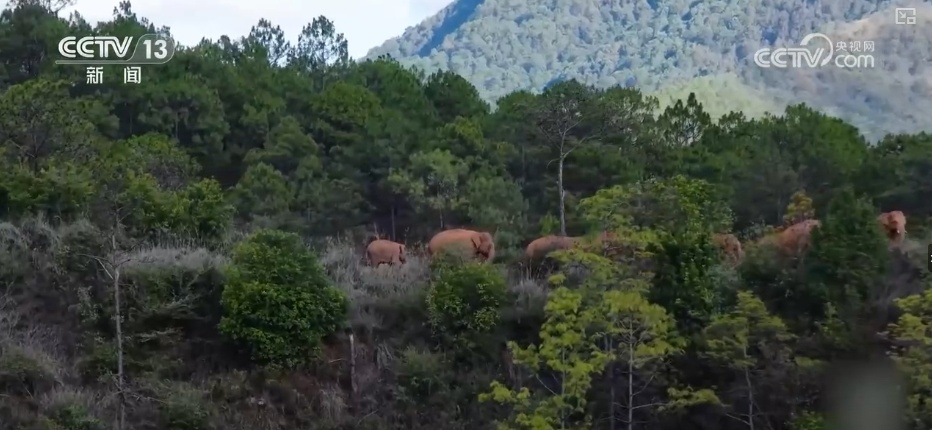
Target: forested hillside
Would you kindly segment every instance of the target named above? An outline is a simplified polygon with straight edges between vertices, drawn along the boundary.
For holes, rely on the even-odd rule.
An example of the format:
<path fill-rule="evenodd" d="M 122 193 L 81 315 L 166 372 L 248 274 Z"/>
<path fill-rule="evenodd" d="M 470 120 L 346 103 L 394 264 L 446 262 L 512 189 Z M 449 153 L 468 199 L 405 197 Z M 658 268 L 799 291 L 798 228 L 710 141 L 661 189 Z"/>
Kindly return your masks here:
<path fill-rule="evenodd" d="M 537 95 L 518 91 L 501 98 L 494 113 L 466 79 L 445 71 L 424 76 L 391 60 L 351 62 L 342 36 L 325 17 L 312 20 L 292 47 L 276 26 L 261 19 L 248 36 L 181 47 L 169 63 L 142 69 L 142 84 L 123 84 L 121 68 L 105 66 L 103 85 L 86 84 L 84 67 L 53 64 L 58 41 L 65 35 L 166 33 L 121 3 L 112 20 L 98 25 L 58 18 L 40 2 L 22 1 L 0 14 L 0 430 L 412 429 L 805 430 L 879 428 L 929 429 L 932 424 L 932 301 L 925 260 L 932 200 L 932 134 L 891 134 L 869 146 L 856 127 L 799 103 L 778 115 L 749 120 L 741 111 L 713 118 L 694 96 L 665 107 L 633 87 L 596 89 L 568 79 Z M 488 262 L 428 256 L 424 246 L 434 234 L 455 227 L 490 232 L 496 244 Z M 367 267 L 364 250 L 375 235 L 406 245 L 404 264 Z M 525 258 L 525 246 L 548 233 L 580 237 L 542 262 Z M 905 213 L 906 229 L 879 214 Z"/>
<path fill-rule="evenodd" d="M 932 46 L 932 6 L 923 1 L 906 1 L 895 6 L 916 6 L 919 25 L 895 25 L 893 4 L 888 0 L 824 1 L 814 2 L 799 0 L 743 1 L 726 0 L 708 1 L 666 0 L 605 2 L 596 0 L 511 1 L 507 0 L 457 0 L 434 16 L 369 52 L 368 59 L 387 54 L 407 65 L 416 65 L 430 72 L 439 69 L 459 73 L 476 86 L 487 100 L 494 100 L 514 90 L 539 90 L 560 80 L 574 79 L 603 89 L 616 85 L 640 88 L 644 92 L 660 91 L 661 102 L 667 102 L 669 94 L 684 99 L 691 90 L 704 95 L 699 100 L 716 112 L 748 108 L 752 112 L 781 113 L 785 105 L 802 102 L 836 114 L 860 127 L 873 141 L 888 132 L 915 132 L 928 129 L 932 112 L 929 62 Z M 813 69 L 759 69 L 753 62 L 753 55 L 760 47 L 794 47 L 809 32 L 825 32 L 834 42 L 873 41 L 876 69 L 840 69 L 830 66 Z"/>

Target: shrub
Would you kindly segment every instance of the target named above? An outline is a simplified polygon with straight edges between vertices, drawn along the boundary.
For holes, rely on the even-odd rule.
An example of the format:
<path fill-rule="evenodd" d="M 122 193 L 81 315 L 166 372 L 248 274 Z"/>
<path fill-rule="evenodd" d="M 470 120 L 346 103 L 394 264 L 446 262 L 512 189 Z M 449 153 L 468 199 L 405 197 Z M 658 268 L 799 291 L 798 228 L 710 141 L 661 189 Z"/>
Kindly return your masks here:
<path fill-rule="evenodd" d="M 15 394 L 29 394 L 41 392 L 49 389 L 58 382 L 50 363 L 39 354 L 7 344 L 2 346 L 4 351 L 0 353 L 0 391 Z"/>
<path fill-rule="evenodd" d="M 221 301 L 224 312 L 219 328 L 223 334 L 250 347 L 254 360 L 276 365 L 291 366 L 305 361 L 316 352 L 323 337 L 341 328 L 345 321 L 348 305 L 346 297 L 328 281 L 316 257 L 309 252 L 297 235 L 273 230 L 262 230 L 250 236 L 234 248 L 228 280 Z"/>
<path fill-rule="evenodd" d="M 825 419 L 821 415 L 808 411 L 804 411 L 803 413 L 795 417 L 788 423 L 788 427 L 792 430 L 824 430 L 826 427 Z"/>
<path fill-rule="evenodd" d="M 88 411 L 82 406 L 78 405 L 64 405 L 58 409 L 49 417 L 44 420 L 44 428 L 50 430 L 103 430 L 107 428 L 101 421 L 90 415 Z"/>
<path fill-rule="evenodd" d="M 507 287 L 504 278 L 494 266 L 474 263 L 453 267 L 444 267 L 440 272 L 434 284 L 428 293 L 427 302 L 429 322 L 436 335 L 447 342 L 459 343 L 463 342 L 470 343 L 473 335 L 488 332 L 495 328 L 500 319 L 500 307 L 505 297 Z"/>
<path fill-rule="evenodd" d="M 188 390 L 179 390 L 173 394 L 160 405 L 160 414 L 163 428 L 175 430 L 203 430 L 209 428 L 208 424 L 209 416 L 202 403 L 201 398 L 198 392 L 189 388 Z"/>

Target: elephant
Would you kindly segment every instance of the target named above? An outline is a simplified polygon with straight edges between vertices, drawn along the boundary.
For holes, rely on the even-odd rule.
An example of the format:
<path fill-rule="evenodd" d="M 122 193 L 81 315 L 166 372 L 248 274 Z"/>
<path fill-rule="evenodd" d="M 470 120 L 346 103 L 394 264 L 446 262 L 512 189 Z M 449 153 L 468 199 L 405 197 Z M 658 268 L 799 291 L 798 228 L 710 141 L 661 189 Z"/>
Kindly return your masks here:
<path fill-rule="evenodd" d="M 713 243 L 722 250 L 728 260 L 734 265 L 738 264 L 743 260 L 744 254 L 741 243 L 734 234 L 714 234 L 712 237 Z"/>
<path fill-rule="evenodd" d="M 906 218 L 902 211 L 893 211 L 884 213 L 878 216 L 877 220 L 881 225 L 886 235 L 891 242 L 898 243 L 904 239 L 906 232 Z"/>
<path fill-rule="evenodd" d="M 535 261 L 543 258 L 550 253 L 555 251 L 568 249 L 579 243 L 581 237 L 575 237 L 548 235 L 534 240 L 527 246 L 525 255 L 528 261 Z"/>
<path fill-rule="evenodd" d="M 585 236 L 567 236 L 547 235 L 534 240 L 527 246 L 525 255 L 528 261 L 533 261 L 541 259 L 550 253 L 559 250 L 569 249 L 579 244 L 588 243 L 589 238 Z M 603 231 L 591 241 L 593 243 L 605 246 L 605 242 L 609 242 L 615 239 L 616 235 L 610 231 Z"/>
<path fill-rule="evenodd" d="M 397 263 L 402 264 L 406 264 L 406 246 L 389 240 L 377 239 L 372 241 L 367 245 L 366 254 L 368 265 L 377 267 L 384 263 L 385 264 L 393 265 Z"/>
<path fill-rule="evenodd" d="M 458 245 L 470 251 L 483 262 L 491 262 L 495 256 L 495 247 L 493 238 L 490 233 L 464 229 L 450 229 L 438 233 L 429 241 L 428 248 L 428 253 L 433 257 L 437 255 L 441 250 Z"/>
<path fill-rule="evenodd" d="M 789 256 L 793 255 L 797 255 L 809 247 L 811 239 L 811 233 L 813 229 L 821 225 L 821 221 L 809 219 L 799 222 L 790 226 L 785 229 L 766 238 L 765 241 L 773 241 L 782 253 Z"/>

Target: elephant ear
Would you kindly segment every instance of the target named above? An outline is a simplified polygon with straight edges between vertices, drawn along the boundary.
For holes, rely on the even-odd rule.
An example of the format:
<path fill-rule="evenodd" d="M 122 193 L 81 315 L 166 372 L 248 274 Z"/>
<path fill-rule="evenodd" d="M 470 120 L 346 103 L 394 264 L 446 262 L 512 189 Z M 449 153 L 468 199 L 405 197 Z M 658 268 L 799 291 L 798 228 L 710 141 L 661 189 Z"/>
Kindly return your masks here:
<path fill-rule="evenodd" d="M 480 249 L 481 244 L 482 240 L 482 236 L 479 234 L 472 236 L 471 240 L 473 244 L 476 249 Z"/>
<path fill-rule="evenodd" d="M 882 213 L 878 218 L 879 222 L 883 224 L 885 226 L 889 226 L 891 217 L 889 213 Z"/>

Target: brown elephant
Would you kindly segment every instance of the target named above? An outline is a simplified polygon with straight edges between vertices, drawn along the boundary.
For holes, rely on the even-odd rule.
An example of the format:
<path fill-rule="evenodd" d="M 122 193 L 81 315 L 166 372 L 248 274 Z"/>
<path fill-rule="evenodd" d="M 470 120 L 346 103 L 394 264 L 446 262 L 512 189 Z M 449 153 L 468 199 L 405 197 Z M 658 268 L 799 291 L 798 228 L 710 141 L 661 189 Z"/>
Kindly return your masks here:
<path fill-rule="evenodd" d="M 558 236 L 554 235 L 547 235 L 534 240 L 526 247 L 526 258 L 530 261 L 535 261 L 543 258 L 550 253 L 555 251 L 569 249 L 579 242 L 581 238 L 579 237 Z"/>
<path fill-rule="evenodd" d="M 890 240 L 891 242 L 898 243 L 904 239 L 906 232 L 906 218 L 902 211 L 894 211 L 884 213 L 878 216 L 877 220 L 881 225 L 886 235 Z"/>
<path fill-rule="evenodd" d="M 575 246 L 586 244 L 600 245 L 604 249 L 612 241 L 616 239 L 615 233 L 610 231 L 603 231 L 596 236 L 591 238 L 586 236 L 567 236 L 547 235 L 534 240 L 527 246 L 525 256 L 527 262 L 536 261 L 542 259 L 552 252 L 556 251 L 569 249 Z"/>
<path fill-rule="evenodd" d="M 767 242 L 774 243 L 783 254 L 788 255 L 797 255 L 809 248 L 811 240 L 811 234 L 813 229 L 821 225 L 821 221 L 809 219 L 794 224 L 779 232 L 764 239 Z"/>
<path fill-rule="evenodd" d="M 406 246 L 389 240 L 377 239 L 369 243 L 366 249 L 366 256 L 368 265 L 377 267 L 384 263 L 390 265 L 406 263 Z"/>
<path fill-rule="evenodd" d="M 733 264 L 738 264 L 743 260 L 744 254 L 741 243 L 734 234 L 714 234 L 712 237 L 713 243 L 722 250 L 729 262 Z"/>
<path fill-rule="evenodd" d="M 495 247 L 493 238 L 490 233 L 464 229 L 451 229 L 437 233 L 430 241 L 428 245 L 428 252 L 432 257 L 438 254 L 441 250 L 459 246 L 471 251 L 482 261 L 487 262 L 494 260 L 495 252 Z"/>

